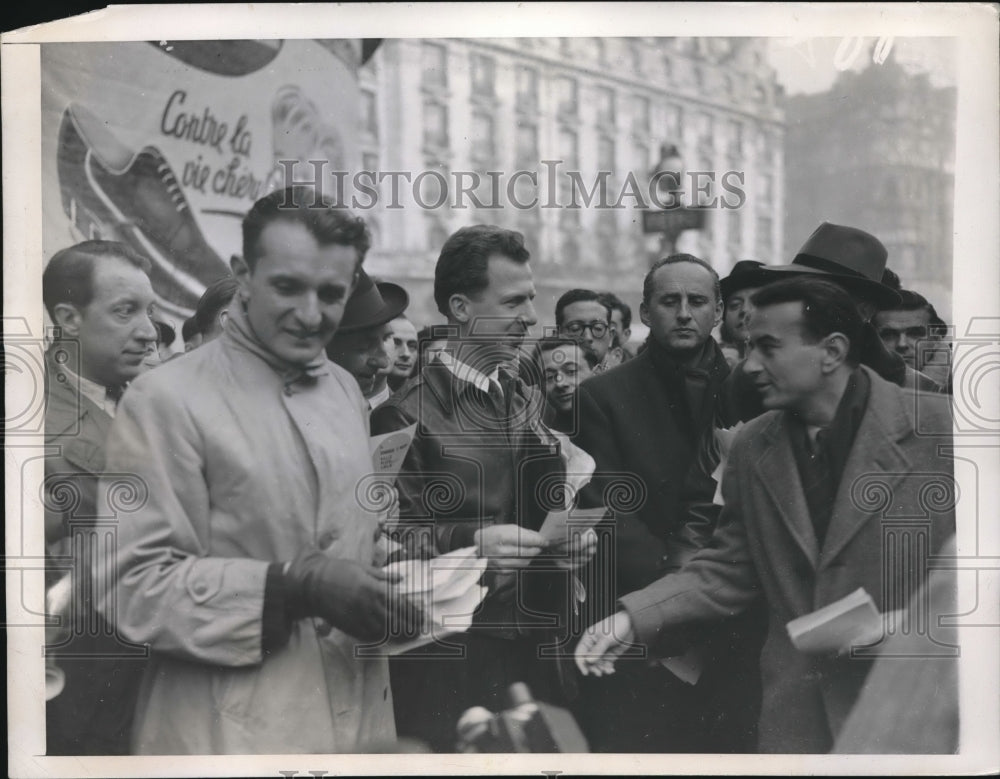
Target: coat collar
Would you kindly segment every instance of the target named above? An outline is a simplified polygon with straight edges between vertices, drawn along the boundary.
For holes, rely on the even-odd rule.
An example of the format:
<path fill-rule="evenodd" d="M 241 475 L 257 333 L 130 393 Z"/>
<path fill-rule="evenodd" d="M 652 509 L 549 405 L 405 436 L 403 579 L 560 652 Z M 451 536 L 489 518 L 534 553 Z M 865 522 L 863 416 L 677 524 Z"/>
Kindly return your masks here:
<path fill-rule="evenodd" d="M 48 353 L 46 357 L 46 412 L 45 419 L 46 437 L 70 436 L 103 442 L 110 428 L 113 417 L 80 391 L 78 382 L 71 373 L 67 371 Z"/>
<path fill-rule="evenodd" d="M 891 492 L 910 467 L 910 462 L 898 442 L 912 432 L 913 424 L 904 404 L 903 394 L 868 367 L 862 366 L 871 383 L 868 405 L 847 460 L 837 493 L 825 543 L 820 550 L 811 522 L 791 444 L 788 416 L 786 412 L 775 413 L 761 434 L 763 451 L 753 464 L 782 521 L 815 570 L 827 566 L 868 520 L 881 515 L 882 502 L 873 500 L 874 493 Z"/>
<path fill-rule="evenodd" d="M 459 379 L 449 367 L 436 358 L 423 369 L 421 378 L 443 409 L 450 417 L 454 412 L 455 399 L 466 393 L 482 391 L 470 381 Z M 498 380 L 509 408 L 515 396 L 526 402 L 530 401 L 533 396 L 530 388 L 526 387 L 521 379 L 500 367 L 498 374 Z"/>

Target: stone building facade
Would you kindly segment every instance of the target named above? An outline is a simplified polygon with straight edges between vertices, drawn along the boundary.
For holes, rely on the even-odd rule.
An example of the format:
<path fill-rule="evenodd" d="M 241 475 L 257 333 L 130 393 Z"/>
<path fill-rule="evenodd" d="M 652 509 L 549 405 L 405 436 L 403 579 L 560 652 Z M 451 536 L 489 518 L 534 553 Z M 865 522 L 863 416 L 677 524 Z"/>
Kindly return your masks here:
<path fill-rule="evenodd" d="M 359 73 L 362 169 L 381 173 L 376 204 L 359 212 L 371 222 L 377 236 L 367 265 L 375 275 L 401 282 L 412 292 L 412 316 L 420 325 L 440 321 L 431 299 L 432 270 L 443 240 L 458 227 L 475 222 L 492 222 L 524 232 L 533 257 L 541 323 L 551 324 L 556 297 L 571 286 L 614 290 L 637 309 L 643 274 L 663 248 L 659 235 L 643 235 L 641 205 L 654 205 L 649 180 L 665 143 L 675 145 L 683 164 L 686 202 L 710 203 L 704 230 L 684 232 L 675 249 L 699 254 L 724 274 L 738 258 L 781 261 L 783 236 L 784 128 L 781 89 L 766 59 L 766 40 L 746 38 L 484 38 L 480 39 L 386 39 Z"/>

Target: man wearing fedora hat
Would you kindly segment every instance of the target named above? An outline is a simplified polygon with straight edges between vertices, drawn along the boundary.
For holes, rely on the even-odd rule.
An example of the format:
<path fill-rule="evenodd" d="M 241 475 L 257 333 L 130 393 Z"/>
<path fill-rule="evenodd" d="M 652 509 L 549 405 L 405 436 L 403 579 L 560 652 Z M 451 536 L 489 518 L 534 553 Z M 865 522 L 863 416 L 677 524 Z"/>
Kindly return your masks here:
<path fill-rule="evenodd" d="M 386 380 L 393 350 L 391 345 L 392 333 L 390 322 L 405 311 L 409 301 L 408 294 L 401 286 L 388 282 L 375 282 L 361 269 L 357 285 L 346 305 L 340 326 L 326 349 L 328 357 L 355 377 L 371 409 L 375 408 L 392 395 Z"/>
<path fill-rule="evenodd" d="M 873 370 L 884 379 L 907 389 L 929 392 L 941 392 L 941 387 L 930 378 L 907 365 L 900 356 L 888 351 L 871 322 L 879 310 L 897 307 L 901 303 L 898 292 L 882 283 L 888 255 L 886 248 L 874 235 L 854 227 L 824 222 L 815 230 L 789 264 L 762 266 L 753 273 L 760 286 L 795 276 L 809 276 L 833 282 L 846 291 L 853 299 L 864 324 L 860 336 L 860 362 Z M 743 369 L 742 364 L 738 364 L 727 380 L 723 389 L 722 416 L 727 423 L 751 419 L 763 413 L 760 397 Z"/>
<path fill-rule="evenodd" d="M 723 300 L 723 318 L 720 330 L 720 346 L 731 367 L 744 356 L 747 333 L 746 326 L 748 317 L 752 307 L 750 296 L 765 283 L 766 279 L 760 270 L 765 264 L 755 260 L 740 260 L 733 267 L 730 273 L 719 282 Z"/>

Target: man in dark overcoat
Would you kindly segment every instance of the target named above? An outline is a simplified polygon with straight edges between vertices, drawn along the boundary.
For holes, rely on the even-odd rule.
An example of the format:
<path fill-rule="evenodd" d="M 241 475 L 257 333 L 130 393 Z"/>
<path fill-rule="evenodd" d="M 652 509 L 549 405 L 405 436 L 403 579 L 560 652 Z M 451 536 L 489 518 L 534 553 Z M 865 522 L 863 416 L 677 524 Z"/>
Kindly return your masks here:
<path fill-rule="evenodd" d="M 876 633 L 890 634 L 901 628 L 895 616 L 906 608 L 927 575 L 929 557 L 937 554 L 954 532 L 955 487 L 950 449 L 952 424 L 947 396 L 907 391 L 887 381 L 860 362 L 863 322 L 853 301 L 838 285 L 805 277 L 769 285 L 755 294 L 746 367 L 769 410 L 736 433 L 722 480 L 723 507 L 712 541 L 676 572 L 619 599 L 617 613 L 589 629 L 575 652 L 582 672 L 603 675 L 630 662 L 618 657 L 635 642 L 654 655 L 673 655 L 690 642 L 689 628 L 726 617 L 762 602 L 768 614 L 767 636 L 761 656 L 763 700 L 759 724 L 759 751 L 770 753 L 825 753 L 831 749 L 863 687 L 881 642 Z M 795 646 L 787 623 L 841 600 L 861 587 L 881 615 L 874 632 L 842 623 L 825 643 Z"/>
<path fill-rule="evenodd" d="M 646 586 L 679 567 L 711 537 L 714 525 L 703 515 L 690 515 L 685 508 L 696 492 L 711 500 L 714 488 L 709 478 L 696 485 L 687 478 L 703 436 L 712 434 L 718 392 L 730 368 L 711 334 L 723 314 L 718 275 L 708 264 L 695 257 L 681 253 L 656 262 L 645 278 L 640 316 L 651 332 L 645 348 L 636 358 L 584 382 L 578 390 L 579 426 L 573 441 L 596 459 L 595 477 L 583 491 L 582 504 L 610 506 L 613 517 L 604 524 L 605 541 L 588 575 L 587 616 L 599 620 L 611 612 L 618 597 Z M 631 666 L 617 677 L 584 681 L 580 716 L 593 748 L 611 752 L 651 752 L 742 751 L 752 746 L 755 705 L 756 640 L 749 625 L 734 624 L 705 635 L 697 650 L 671 669 L 658 662 Z M 627 492 L 634 499 L 621 506 L 619 498 Z"/>

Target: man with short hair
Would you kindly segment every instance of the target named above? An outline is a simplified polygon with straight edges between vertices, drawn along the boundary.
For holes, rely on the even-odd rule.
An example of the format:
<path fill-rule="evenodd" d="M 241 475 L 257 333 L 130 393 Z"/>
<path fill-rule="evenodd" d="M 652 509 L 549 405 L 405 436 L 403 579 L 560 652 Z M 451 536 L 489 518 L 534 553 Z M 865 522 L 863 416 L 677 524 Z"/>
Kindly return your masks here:
<path fill-rule="evenodd" d="M 229 306 L 231 301 L 238 291 L 238 282 L 234 276 L 224 276 L 208 286 L 198 302 L 194 316 L 197 321 L 202 344 L 213 340 L 222 334 Z"/>
<path fill-rule="evenodd" d="M 731 367 L 744 357 L 746 339 L 747 335 L 746 325 L 752 306 L 749 299 L 767 280 L 759 271 L 765 264 L 754 260 L 741 260 L 736 263 L 729 274 L 720 281 L 723 303 L 723 318 L 720 329 L 720 345 Z"/>
<path fill-rule="evenodd" d="M 551 701 L 560 696 L 561 663 L 557 652 L 544 657 L 542 647 L 565 637 L 568 576 L 560 569 L 584 562 L 594 550 L 592 534 L 573 554 L 571 544 L 553 546 L 538 532 L 553 503 L 566 474 L 556 437 L 541 423 L 544 404 L 541 391 L 508 370 L 536 318 L 530 256 L 520 233 L 485 224 L 458 229 L 443 245 L 435 270 L 434 295 L 439 311 L 447 318 L 451 334 L 446 348 L 372 414 L 372 433 L 383 434 L 417 424 L 415 435 L 397 480 L 400 522 L 396 535 L 410 555 L 430 557 L 473 546 L 489 561 L 483 581 L 490 591 L 467 631 L 393 658 L 392 671 L 399 734 L 424 740 L 436 751 L 455 751 L 457 719 L 468 708 L 481 705 L 495 711 L 505 708 L 507 686 L 518 681 L 528 684 L 536 699 Z"/>
<path fill-rule="evenodd" d="M 898 306 L 882 309 L 874 316 L 873 323 L 885 347 L 899 355 L 909 368 L 926 375 L 947 389 L 951 383 L 948 347 L 943 341 L 945 326 L 932 305 L 921 295 L 913 291 L 901 289 L 897 291 L 902 301 Z"/>
<path fill-rule="evenodd" d="M 632 310 L 629 305 L 612 292 L 601 293 L 601 300 L 609 309 L 611 314 L 612 336 L 611 350 L 618 354 L 618 363 L 622 362 L 635 356 L 634 350 L 628 346 L 631 335 Z"/>
<path fill-rule="evenodd" d="M 538 349 L 545 386 L 545 400 L 550 413 L 549 426 L 553 429 L 571 435 L 576 433 L 579 426 L 576 399 L 577 390 L 581 382 L 589 377 L 596 364 L 593 355 L 585 353 L 577 341 L 556 336 L 548 336 L 539 340 Z"/>
<path fill-rule="evenodd" d="M 412 376 L 417 362 L 418 348 L 418 335 L 415 326 L 405 315 L 401 315 L 390 322 L 395 358 L 390 367 L 388 378 L 388 385 L 392 391 L 397 390 L 406 380 Z"/>
<path fill-rule="evenodd" d="M 754 295 L 746 370 L 761 393 L 767 412 L 748 423 L 734 438 L 722 482 L 723 505 L 713 539 L 675 572 L 619 599 L 617 613 L 590 628 L 575 652 L 581 672 L 601 675 L 614 671 L 614 662 L 634 640 L 659 657 L 679 653 L 690 641 L 689 629 L 743 611 L 761 599 L 768 613 L 768 634 L 761 657 L 763 704 L 759 724 L 759 750 L 771 753 L 823 753 L 830 750 L 864 683 L 873 659 L 870 634 L 838 634 L 832 648 L 796 649 L 785 625 L 864 588 L 882 614 L 902 610 L 927 575 L 926 555 L 935 556 L 954 532 L 955 485 L 948 455 L 952 425 L 948 400 L 936 394 L 906 392 L 861 363 L 864 323 L 853 300 L 837 284 L 809 275 L 768 285 Z M 941 498 L 930 503 L 925 499 L 929 488 Z M 927 615 L 927 625 L 939 616 Z"/>
<path fill-rule="evenodd" d="M 373 282 L 362 269 L 356 288 L 346 306 L 337 332 L 326 348 L 328 357 L 355 377 L 370 409 L 374 409 L 392 394 L 385 380 L 392 361 L 392 331 L 390 322 L 406 308 L 409 302 L 408 295 L 402 287 L 388 282 Z"/>
<path fill-rule="evenodd" d="M 148 643 L 152 654 L 138 704 L 131 746 L 137 754 L 233 754 L 357 752 L 395 738 L 387 664 L 383 657 L 359 657 L 356 645 L 383 639 L 405 602 L 390 585 L 398 579 L 373 566 L 379 515 L 359 505 L 356 489 L 370 474 L 368 410 L 355 379 L 324 356 L 324 348 L 336 331 L 371 241 L 365 223 L 302 185 L 258 199 L 243 221 L 243 256 L 231 260 L 238 286 L 221 337 L 135 381 L 121 406 L 108 440 L 108 468 L 130 474 L 143 486 L 143 500 L 126 507 L 113 497 L 114 483 L 101 481 L 101 503 L 120 518 L 114 594 L 100 605 L 109 611 L 117 599 L 120 631 L 132 641 Z"/>
<path fill-rule="evenodd" d="M 612 340 L 611 317 L 611 309 L 602 299 L 601 295 L 593 290 L 576 288 L 569 290 L 558 299 L 555 310 L 555 321 L 560 335 L 576 339 L 585 351 L 596 359 L 599 371 L 608 367 L 608 355 Z"/>
<path fill-rule="evenodd" d="M 97 479 L 105 469 L 105 442 L 123 390 L 143 370 L 145 358 L 159 335 L 153 319 L 155 296 L 148 276 L 149 262 L 122 243 L 92 240 L 59 251 L 47 264 L 42 279 L 44 305 L 59 334 L 46 355 L 46 443 L 58 452 L 45 460 L 45 532 L 50 551 L 56 556 L 72 555 L 73 615 L 61 615 L 72 625 L 96 625 L 97 629 L 73 636 L 69 645 L 51 652 L 66 678 L 64 690 L 47 704 L 47 755 L 128 754 L 128 736 L 142 664 L 141 651 L 127 645 L 95 611 L 89 586 L 91 535 L 97 511 Z M 60 572 L 48 561 L 50 584 Z M 77 496 L 67 509 L 66 495 Z"/>
<path fill-rule="evenodd" d="M 618 597 L 646 586 L 678 567 L 708 542 L 714 526 L 685 511 L 692 486 L 687 479 L 704 436 L 711 435 L 719 392 L 729 368 L 711 333 L 723 314 L 718 275 L 705 261 L 686 253 L 657 260 L 644 279 L 640 318 L 650 330 L 646 348 L 633 359 L 583 383 L 577 393 L 581 426 L 572 441 L 592 455 L 597 463 L 594 477 L 581 495 L 581 505 L 600 506 L 623 478 L 636 498 L 633 505 L 618 508 L 607 525 L 613 545 L 601 547 L 584 607 L 592 620 L 604 618 Z M 741 751 L 753 726 L 755 646 L 752 627 L 741 623 L 719 629 L 699 645 L 704 672 L 696 685 L 659 663 L 632 667 L 613 679 L 588 680 L 582 687 L 581 719 L 593 750 L 612 752 L 652 752 Z M 732 633 L 748 645 L 727 650 Z"/>

